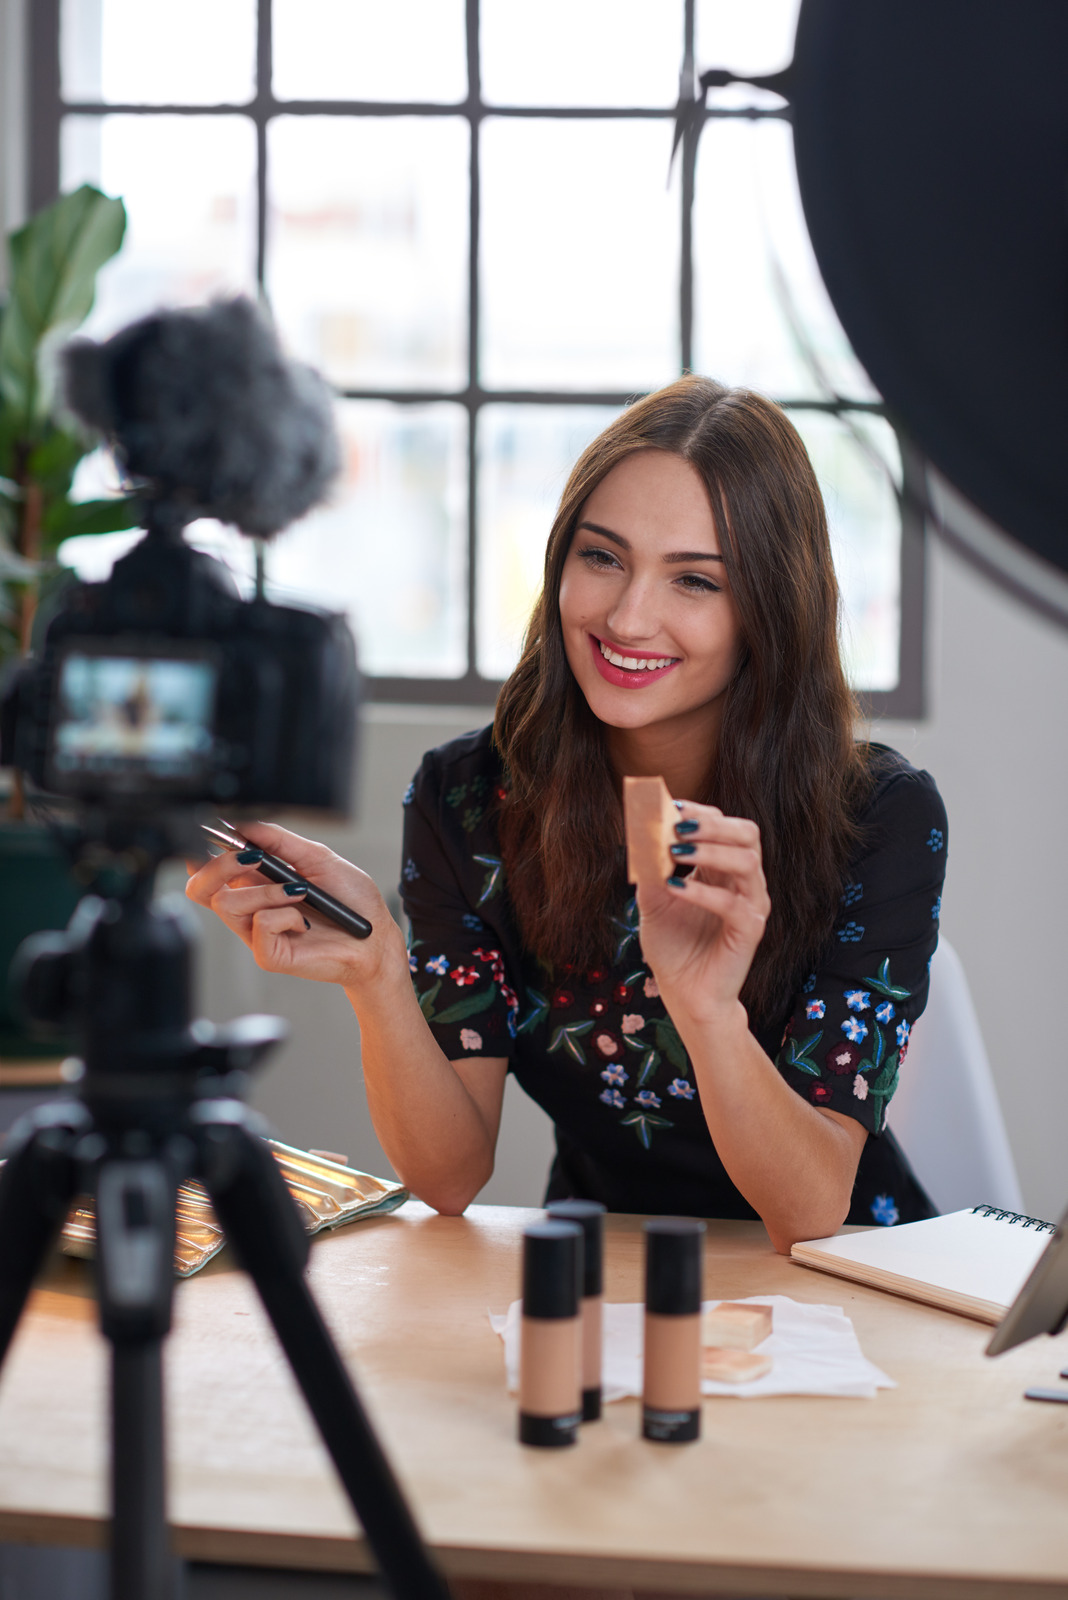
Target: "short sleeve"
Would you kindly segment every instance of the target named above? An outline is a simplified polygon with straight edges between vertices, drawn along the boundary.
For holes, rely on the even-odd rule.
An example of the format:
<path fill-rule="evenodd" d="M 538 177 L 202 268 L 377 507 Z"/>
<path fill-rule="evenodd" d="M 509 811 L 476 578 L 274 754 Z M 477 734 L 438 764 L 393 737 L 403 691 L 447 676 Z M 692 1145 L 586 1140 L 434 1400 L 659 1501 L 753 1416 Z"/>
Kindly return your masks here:
<path fill-rule="evenodd" d="M 855 1118 L 872 1133 L 882 1132 L 887 1107 L 905 1063 L 911 1029 L 927 1002 L 930 962 L 937 943 L 947 846 L 947 824 L 944 806 L 930 775 L 906 766 L 881 785 L 864 821 L 865 842 L 853 865 L 824 961 L 807 978 L 795 1000 L 775 1064 L 788 1083 L 813 1103 Z"/>
<path fill-rule="evenodd" d="M 500 861 L 469 821 L 477 810 L 480 824 L 486 808 L 482 791 L 490 782 L 479 783 L 477 776 L 454 783 L 429 753 L 405 794 L 400 896 L 409 922 L 409 966 L 420 1007 L 443 1053 L 450 1061 L 475 1056 L 512 1058 L 519 1002 L 505 939 L 500 936 Z M 475 808 L 470 804 L 472 784 L 479 788 Z M 462 800 L 451 802 L 463 788 Z"/>

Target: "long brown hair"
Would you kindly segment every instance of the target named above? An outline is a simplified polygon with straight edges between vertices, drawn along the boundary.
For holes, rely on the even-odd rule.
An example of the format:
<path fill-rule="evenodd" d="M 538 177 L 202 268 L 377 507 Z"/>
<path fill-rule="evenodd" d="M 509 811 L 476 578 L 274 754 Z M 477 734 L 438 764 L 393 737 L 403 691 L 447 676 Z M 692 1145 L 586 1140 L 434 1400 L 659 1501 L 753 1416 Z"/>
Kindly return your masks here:
<path fill-rule="evenodd" d="M 744 643 L 739 666 L 729 687 L 716 750 L 710 753 L 706 793 L 690 797 L 759 824 L 772 912 L 741 996 L 752 1016 L 769 1021 L 779 1014 L 830 935 L 849 859 L 857 843 L 857 809 L 868 779 L 867 760 L 852 736 L 856 705 L 843 673 L 838 647 L 838 595 L 822 497 L 803 443 L 782 409 L 758 394 L 688 375 L 629 407 L 585 450 L 572 470 L 548 539 L 543 589 L 532 614 L 520 661 L 499 696 L 493 733 L 507 772 L 509 794 L 499 817 L 505 883 L 524 945 L 551 967 L 596 968 L 611 962 L 624 873 L 621 803 L 604 736 L 567 664 L 559 610 L 561 573 L 584 502 L 613 467 L 636 450 L 663 449 L 692 464 L 707 488 Z"/>

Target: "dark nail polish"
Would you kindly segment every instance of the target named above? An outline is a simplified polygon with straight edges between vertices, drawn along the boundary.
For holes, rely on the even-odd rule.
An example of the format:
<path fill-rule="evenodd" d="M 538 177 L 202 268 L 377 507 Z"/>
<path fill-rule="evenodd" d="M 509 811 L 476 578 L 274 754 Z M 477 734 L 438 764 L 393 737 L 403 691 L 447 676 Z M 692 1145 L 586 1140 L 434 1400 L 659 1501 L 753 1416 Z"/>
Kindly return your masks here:
<path fill-rule="evenodd" d="M 251 865 L 262 861 L 264 855 L 264 851 L 258 848 L 251 846 L 237 853 L 236 859 L 240 864 L 247 865 Z"/>
<path fill-rule="evenodd" d="M 687 880 L 684 876 L 672 875 L 666 880 L 668 885 L 674 887 L 679 888 L 686 887 Z"/>
<path fill-rule="evenodd" d="M 677 799 L 672 802 L 677 810 L 681 811 L 683 807 L 683 802 Z"/>
<path fill-rule="evenodd" d="M 308 884 L 302 881 L 283 884 L 283 889 L 285 894 L 292 897 L 305 894 L 309 888 Z"/>
<path fill-rule="evenodd" d="M 670 853 L 676 857 L 682 857 L 694 855 L 697 848 L 695 844 L 689 843 L 677 843 L 670 846 Z"/>
<path fill-rule="evenodd" d="M 686 819 L 679 822 L 675 825 L 675 831 L 677 835 L 682 836 L 698 832 L 699 824 L 696 820 L 690 819 Z"/>
<path fill-rule="evenodd" d="M 308 931 L 311 931 L 311 925 L 309 920 L 305 916 L 303 919 L 305 929 Z"/>

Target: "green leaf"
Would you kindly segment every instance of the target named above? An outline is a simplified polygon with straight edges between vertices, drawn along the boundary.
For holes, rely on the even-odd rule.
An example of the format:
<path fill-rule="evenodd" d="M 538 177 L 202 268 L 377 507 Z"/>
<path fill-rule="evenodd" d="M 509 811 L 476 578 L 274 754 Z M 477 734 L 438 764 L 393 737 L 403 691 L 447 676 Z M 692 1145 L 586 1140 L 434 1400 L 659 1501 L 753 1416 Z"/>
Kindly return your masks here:
<path fill-rule="evenodd" d="M 434 983 L 430 989 L 418 996 L 420 1008 L 428 1021 L 434 1017 L 433 1005 L 436 998 L 441 988 L 441 979 Z"/>
<path fill-rule="evenodd" d="M 623 1043 L 626 1048 L 636 1052 L 642 1052 L 649 1048 L 647 1044 L 637 1037 L 632 1035 L 623 1035 Z"/>
<path fill-rule="evenodd" d="M 648 1150 L 651 1146 L 651 1128 L 671 1128 L 674 1124 L 669 1120 L 647 1111 L 632 1112 L 620 1119 L 621 1125 L 634 1127 L 643 1146 Z"/>
<path fill-rule="evenodd" d="M 532 1030 L 543 1021 L 549 1010 L 549 1005 L 547 999 L 539 993 L 528 987 L 527 994 L 533 1004 L 530 1012 L 517 1029 L 517 1033 L 524 1033 Z"/>
<path fill-rule="evenodd" d="M 562 1048 L 581 1064 L 585 1065 L 586 1061 L 585 1053 L 578 1041 L 579 1037 L 592 1029 L 594 1024 L 591 1020 L 587 1022 L 560 1026 L 556 1029 L 548 1046 L 548 1053 L 553 1053 Z"/>
<path fill-rule="evenodd" d="M 863 979 L 864 983 L 874 989 L 885 997 L 900 1000 L 908 998 L 911 993 L 909 989 L 893 985 L 890 981 L 889 968 L 889 956 L 882 963 L 877 977 Z"/>
<path fill-rule="evenodd" d="M 791 1036 L 786 1046 L 785 1057 L 786 1064 L 817 1077 L 821 1075 L 820 1070 L 809 1058 L 811 1053 L 822 1040 L 824 1030 L 820 1030 L 801 1045 Z"/>
<path fill-rule="evenodd" d="M 435 1014 L 433 1020 L 440 1023 L 455 1023 L 477 1014 L 489 1008 L 495 998 L 496 990 L 490 983 L 482 993 L 470 996 Z"/>
<path fill-rule="evenodd" d="M 28 478 L 38 483 L 49 494 L 64 495 L 68 492 L 76 466 L 93 446 L 87 439 L 60 427 L 50 427 L 41 441 L 30 452 L 26 461 L 26 473 Z"/>
<path fill-rule="evenodd" d="M 54 547 L 69 537 L 100 534 L 126 530 L 137 526 L 139 522 L 140 504 L 136 497 L 123 496 L 76 502 L 58 498 L 50 504 L 43 518 L 43 531 L 48 536 L 47 543 Z"/>
<path fill-rule="evenodd" d="M 473 859 L 478 863 L 488 868 L 477 903 L 481 905 L 493 896 L 497 889 L 499 882 L 502 864 L 500 858 L 484 855 L 476 855 Z"/>
<path fill-rule="evenodd" d="M 660 1065 L 661 1058 L 657 1050 L 649 1050 L 641 1066 L 637 1080 L 637 1087 L 641 1088 L 645 1086 L 655 1073 L 656 1069 Z"/>
<path fill-rule="evenodd" d="M 9 299 L 0 332 L 0 397 L 14 410 L 23 431 L 28 432 L 47 415 L 51 399 L 42 369 L 42 350 L 78 327 L 92 309 L 97 273 L 120 248 L 127 221 L 122 201 L 109 198 L 88 184 L 40 211 L 9 239 L 10 273 Z"/>
<path fill-rule="evenodd" d="M 626 976 L 622 981 L 625 985 L 629 986 L 635 983 L 640 979 L 645 980 L 647 976 L 644 967 L 635 970 Z"/>
<path fill-rule="evenodd" d="M 676 1071 L 684 1075 L 688 1072 L 688 1057 L 673 1022 L 666 1017 L 656 1021 L 655 1036 L 656 1045 Z"/>

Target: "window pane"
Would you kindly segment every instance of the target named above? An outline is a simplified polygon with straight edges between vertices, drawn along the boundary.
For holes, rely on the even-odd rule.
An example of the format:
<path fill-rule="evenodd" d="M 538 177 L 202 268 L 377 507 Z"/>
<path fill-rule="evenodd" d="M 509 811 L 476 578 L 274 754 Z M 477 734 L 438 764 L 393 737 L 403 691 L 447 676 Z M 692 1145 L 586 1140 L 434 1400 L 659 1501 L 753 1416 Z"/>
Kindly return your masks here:
<path fill-rule="evenodd" d="M 61 132 L 61 187 L 67 191 L 87 181 L 124 200 L 130 220 L 121 253 L 100 273 L 96 306 L 85 330 L 98 337 L 161 305 L 201 302 L 217 293 L 255 290 L 255 134 L 251 120 L 241 117 L 161 115 L 70 116 L 64 119 Z"/>
<path fill-rule="evenodd" d="M 458 102 L 467 94 L 465 10 L 462 0 L 327 0 L 273 0 L 273 89 L 278 98 Z"/>
<path fill-rule="evenodd" d="M 274 545 L 267 556 L 271 599 L 284 600 L 288 595 L 347 612 L 357 636 L 362 670 L 375 675 L 446 677 L 463 675 L 466 665 L 467 414 L 457 405 L 402 406 L 376 402 L 342 401 L 337 412 L 344 444 L 344 476 L 329 507 L 312 512 Z"/>
<path fill-rule="evenodd" d="M 516 4 L 516 0 L 481 0 L 480 52 L 483 99 L 498 105 L 585 106 L 672 106 L 676 101 L 684 41 L 682 0 L 540 0 L 534 7 Z"/>
<path fill-rule="evenodd" d="M 269 128 L 270 242 L 268 285 L 274 311 L 289 343 L 343 387 L 460 386 L 466 382 L 468 213 L 468 125 L 459 118 L 279 117 Z"/>
<path fill-rule="evenodd" d="M 852 412 L 845 421 L 827 413 L 795 410 L 789 414 L 805 442 L 824 494 L 837 573 L 843 600 L 842 654 L 851 683 L 860 690 L 883 690 L 895 687 L 899 681 L 900 575 L 901 521 L 893 485 L 901 483 L 901 455 L 892 426 L 882 418 Z"/>
<path fill-rule="evenodd" d="M 181 4 L 164 5 L 143 0 L 61 0 L 61 92 L 66 100 L 164 104 L 204 104 L 245 103 L 254 95 L 256 45 L 255 0 L 181 0 Z"/>
<path fill-rule="evenodd" d="M 572 465 L 585 446 L 619 413 L 616 408 L 527 405 L 488 405 L 480 411 L 478 439 L 479 490 L 478 511 L 478 672 L 492 679 L 504 678 L 515 665 L 532 605 L 541 587 L 545 547 L 555 512 Z"/>
<path fill-rule="evenodd" d="M 489 386 L 511 388 L 643 389 L 670 380 L 679 370 L 678 296 L 679 198 L 665 189 L 671 138 L 671 124 L 630 121 L 508 120 L 491 118 L 484 124 L 482 146 L 482 378 Z"/>
<path fill-rule="evenodd" d="M 695 289 L 694 294 L 695 356 L 698 369 L 726 382 L 750 385 L 780 397 L 823 398 L 836 394 L 858 399 L 876 398 L 876 392 L 851 350 L 820 277 L 802 215 L 793 160 L 791 129 L 779 119 L 756 122 L 711 119 L 705 126 L 698 152 L 694 218 Z"/>
<path fill-rule="evenodd" d="M 695 21 L 695 60 L 699 71 L 716 66 L 763 76 L 780 70 L 791 62 L 800 0 L 759 0 L 759 4 L 740 3 L 736 0 L 696 0 Z"/>

